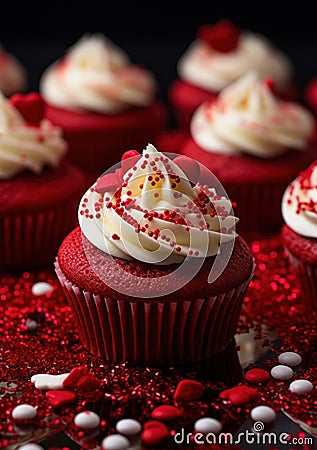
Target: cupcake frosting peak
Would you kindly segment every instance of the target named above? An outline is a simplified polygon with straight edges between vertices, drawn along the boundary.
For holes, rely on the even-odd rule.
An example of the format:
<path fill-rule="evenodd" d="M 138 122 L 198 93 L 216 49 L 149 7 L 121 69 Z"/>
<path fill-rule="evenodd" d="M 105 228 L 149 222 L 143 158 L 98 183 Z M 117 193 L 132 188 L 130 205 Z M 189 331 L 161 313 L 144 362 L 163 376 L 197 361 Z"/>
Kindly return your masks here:
<path fill-rule="evenodd" d="M 137 65 L 132 64 L 125 52 L 102 34 L 86 34 L 67 50 L 64 56 L 46 69 L 40 80 L 40 90 L 45 99 L 51 104 L 66 109 L 78 111 L 88 111 L 109 114 L 120 112 L 136 106 L 147 106 L 152 101 L 157 89 L 157 85 L 152 73 Z"/>
<path fill-rule="evenodd" d="M 307 143 L 313 133 L 314 121 L 312 114 L 302 106 L 298 104 L 281 100 L 275 93 L 274 84 L 271 79 L 263 80 L 254 72 L 250 72 L 223 90 L 216 100 L 204 103 L 195 111 L 191 123 L 191 133 L 194 141 L 206 151 L 237 155 L 248 154 L 262 158 L 270 158 L 278 156 L 292 149 L 303 150 L 307 149 Z"/>
<path fill-rule="evenodd" d="M 62 132 L 60 128 L 53 125 L 46 120 L 41 119 L 41 113 L 43 105 L 41 97 L 37 94 L 33 93 L 26 95 L 18 94 L 14 96 L 9 100 L 0 92 L 0 180 L 8 179 L 27 169 L 35 173 L 40 173 L 45 166 L 55 167 L 64 155 L 67 149 L 66 141 L 62 138 Z"/>
<path fill-rule="evenodd" d="M 298 177 L 288 186 L 284 194 L 282 202 L 282 211 L 283 217 L 287 225 L 295 232 L 303 236 L 311 238 L 317 238 L 317 162 L 313 162 L 307 169 L 300 173 Z"/>
<path fill-rule="evenodd" d="M 79 221 L 83 233 L 90 242 L 105 253 L 126 260 L 137 260 L 148 263 L 165 265 L 182 262 L 186 258 L 201 258 L 218 254 L 220 243 L 232 241 L 235 236 L 235 225 L 238 219 L 233 215 L 231 202 L 224 196 L 218 195 L 215 189 L 199 183 L 199 165 L 192 159 L 179 156 L 172 160 L 169 156 L 159 151 L 150 143 L 144 150 L 142 155 L 130 151 L 127 158 L 123 156 L 121 167 L 100 177 L 82 199 L 79 210 Z M 195 178 L 194 183 L 188 178 Z"/>

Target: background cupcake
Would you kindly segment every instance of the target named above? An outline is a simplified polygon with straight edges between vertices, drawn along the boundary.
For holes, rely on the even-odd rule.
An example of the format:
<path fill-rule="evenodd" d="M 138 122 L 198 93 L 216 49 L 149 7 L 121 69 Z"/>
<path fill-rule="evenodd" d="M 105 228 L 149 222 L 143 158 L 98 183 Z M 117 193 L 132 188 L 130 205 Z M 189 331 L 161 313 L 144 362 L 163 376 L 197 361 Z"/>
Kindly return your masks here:
<path fill-rule="evenodd" d="M 275 93 L 271 81 L 264 81 L 254 73 L 249 73 L 222 91 L 216 100 L 202 104 L 195 112 L 191 122 L 191 135 L 180 149 L 182 154 L 196 159 L 211 170 L 223 184 L 229 195 L 238 205 L 234 208 L 241 220 L 240 231 L 268 233 L 278 231 L 283 222 L 280 209 L 281 200 L 286 187 L 296 175 L 316 158 L 316 149 L 313 139 L 315 121 L 311 114 L 299 104 L 281 100 Z"/>
<path fill-rule="evenodd" d="M 0 252 L 0 270 L 30 269 L 51 264 L 61 241 L 74 225 L 78 203 L 83 189 L 87 182 L 86 177 L 76 168 L 64 161 L 67 145 L 63 138 L 61 129 L 53 125 L 43 117 L 44 111 L 44 103 L 38 93 L 31 93 L 27 95 L 15 94 L 9 102 L 1 93 L 0 98 Z"/>
<path fill-rule="evenodd" d="M 233 339 L 244 295 L 253 271 L 253 259 L 247 245 L 234 231 L 236 219 L 233 215 L 230 201 L 213 188 L 190 183 L 182 168 L 199 178 L 199 165 L 194 161 L 189 164 L 180 156 L 173 161 L 149 144 L 142 154 L 122 159 L 122 167 L 99 178 L 83 197 L 79 211 L 80 226 L 66 237 L 59 250 L 56 271 L 67 298 L 73 310 L 79 334 L 85 346 L 92 352 L 112 362 L 127 361 L 131 363 L 163 365 L 173 363 L 187 363 L 207 358 L 226 348 Z M 219 277 L 210 278 L 214 266 Z"/>
<path fill-rule="evenodd" d="M 196 38 L 189 46 L 179 60 L 177 64 L 178 79 L 171 84 L 169 91 L 170 102 L 180 126 L 185 129 L 189 128 L 191 116 L 198 106 L 205 101 L 214 99 L 224 88 L 250 71 L 254 71 L 263 79 L 270 77 L 274 80 L 277 90 L 281 95 L 292 98 L 296 95 L 293 78 L 293 67 L 288 57 L 282 52 L 275 48 L 271 42 L 263 35 L 240 29 L 227 20 L 222 20 L 212 25 L 204 25 L 198 29 Z"/>
<path fill-rule="evenodd" d="M 8 97 L 16 93 L 25 92 L 27 88 L 28 84 L 27 75 L 27 71 L 19 60 L 12 54 L 6 51 L 6 50 L 0 43 L 0 91 Z"/>
<path fill-rule="evenodd" d="M 157 93 L 157 84 L 152 74 L 141 66 L 133 65 L 126 54 L 102 34 L 85 35 L 69 49 L 64 56 L 46 69 L 40 80 L 40 91 L 48 104 L 45 116 L 55 124 L 62 127 L 69 146 L 68 158 L 94 177 L 99 176 L 101 167 L 105 169 L 116 163 L 125 149 L 131 147 L 141 148 L 165 126 L 167 119 L 167 111 L 162 102 L 155 98 Z"/>
<path fill-rule="evenodd" d="M 282 211 L 285 222 L 281 232 L 281 237 L 282 243 L 290 259 L 291 264 L 295 269 L 298 275 L 302 292 L 302 300 L 307 307 L 317 311 L 317 163 L 315 162 L 305 170 L 301 172 L 295 180 L 290 183 L 285 192 L 282 203 Z"/>

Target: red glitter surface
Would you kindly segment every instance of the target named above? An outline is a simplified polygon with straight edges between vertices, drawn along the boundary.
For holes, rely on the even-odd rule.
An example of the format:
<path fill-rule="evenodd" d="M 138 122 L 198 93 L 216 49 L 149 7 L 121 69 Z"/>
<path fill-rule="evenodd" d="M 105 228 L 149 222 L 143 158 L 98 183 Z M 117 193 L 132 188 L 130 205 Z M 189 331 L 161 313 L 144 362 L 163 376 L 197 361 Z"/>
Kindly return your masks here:
<path fill-rule="evenodd" d="M 53 434 L 61 429 L 83 448 L 93 448 L 108 434 L 115 432 L 115 424 L 120 419 L 130 417 L 144 423 L 150 420 L 154 409 L 165 404 L 182 408 L 182 417 L 168 424 L 172 437 L 181 426 L 192 431 L 194 423 L 197 419 L 208 415 L 221 421 L 225 432 L 235 432 L 250 415 L 250 411 L 254 406 L 262 404 L 269 405 L 277 412 L 282 409 L 312 427 L 317 427 L 317 389 L 299 397 L 288 389 L 289 383 L 295 379 L 305 378 L 317 385 L 317 326 L 316 315 L 302 307 L 300 292 L 295 275 L 290 268 L 277 236 L 250 243 L 256 264 L 256 271 L 244 302 L 238 333 L 244 333 L 255 327 L 257 331 L 256 339 L 268 346 L 263 330 L 264 326 L 277 332 L 281 341 L 281 347 L 272 349 L 273 358 L 265 360 L 261 367 L 268 371 L 278 363 L 278 354 L 284 351 L 296 351 L 302 356 L 303 362 L 294 372 L 293 379 L 285 382 L 272 379 L 265 383 L 251 384 L 246 380 L 239 383 L 258 390 L 258 395 L 242 406 L 234 405 L 227 399 L 220 398 L 220 393 L 233 385 L 213 381 L 193 372 L 185 373 L 176 368 L 160 369 L 143 367 L 137 368 L 124 364 L 112 366 L 87 352 L 78 339 L 71 312 L 53 271 L 0 276 L 0 448 L 5 448 L 10 444 L 22 441 L 18 426 L 11 419 L 12 410 L 17 404 L 28 403 L 37 408 L 37 416 L 32 422 L 34 441 L 41 442 L 43 436 Z M 97 390 L 86 392 L 76 391 L 76 403 L 55 409 L 49 403 L 44 391 L 37 390 L 30 381 L 32 375 L 39 373 L 59 374 L 69 372 L 77 366 L 84 366 L 99 379 L 100 385 Z M 180 380 L 197 378 L 203 384 L 203 395 L 199 398 L 179 405 L 173 396 Z M 73 421 L 76 414 L 87 409 L 93 410 L 101 416 L 102 421 L 97 433 L 93 434 L 76 429 Z M 33 284 L 39 281 L 49 282 L 54 288 L 53 292 L 35 297 L 31 290 Z M 35 320 L 39 326 L 31 332 L 25 324 L 28 319 Z M 171 441 L 166 444 L 166 448 L 172 448 L 175 444 Z M 245 370 L 253 369 L 258 364 L 250 364 Z M 12 382 L 8 386 L 3 382 Z"/>

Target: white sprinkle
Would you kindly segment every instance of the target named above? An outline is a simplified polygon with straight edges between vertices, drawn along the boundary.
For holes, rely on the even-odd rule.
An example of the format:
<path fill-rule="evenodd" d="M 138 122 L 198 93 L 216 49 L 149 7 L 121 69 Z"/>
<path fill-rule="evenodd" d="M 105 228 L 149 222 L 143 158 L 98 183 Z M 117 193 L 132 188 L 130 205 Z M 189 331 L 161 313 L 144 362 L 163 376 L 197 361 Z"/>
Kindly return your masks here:
<path fill-rule="evenodd" d="M 222 429 L 222 423 L 217 420 L 213 418 L 206 417 L 200 419 L 196 421 L 194 425 L 194 429 L 198 432 L 206 434 L 207 433 L 219 433 Z"/>
<path fill-rule="evenodd" d="M 293 375 L 293 371 L 290 367 L 283 365 L 276 365 L 278 366 L 274 366 L 271 370 L 271 376 L 276 379 L 279 380 L 286 380 L 290 379 Z"/>
<path fill-rule="evenodd" d="M 140 432 L 142 428 L 141 423 L 134 419 L 130 419 L 126 418 L 128 419 L 123 419 L 119 420 L 116 424 L 116 428 L 117 432 L 126 436 L 132 436 L 136 435 Z"/>
<path fill-rule="evenodd" d="M 103 439 L 102 444 L 102 449 L 105 450 L 127 450 L 130 446 L 130 441 L 125 437 L 119 434 L 112 434 L 114 435 L 110 435 Z"/>
<path fill-rule="evenodd" d="M 69 376 L 69 372 L 65 374 L 56 375 L 46 374 L 37 374 L 32 376 L 31 378 L 31 382 L 35 384 L 35 388 L 45 390 L 59 390 L 64 389 L 63 385 L 63 381 Z"/>
<path fill-rule="evenodd" d="M 12 418 L 16 420 L 28 420 L 33 419 L 36 417 L 37 413 L 36 409 L 32 406 L 28 404 L 22 404 L 15 407 L 12 412 Z"/>
<path fill-rule="evenodd" d="M 263 423 L 269 423 L 275 421 L 276 417 L 276 414 L 274 410 L 270 407 L 263 405 L 261 405 L 256 407 L 251 410 L 251 418 L 255 421 L 260 421 Z"/>
<path fill-rule="evenodd" d="M 74 419 L 74 422 L 76 426 L 83 429 L 90 430 L 97 428 L 100 424 L 100 417 L 95 413 L 91 411 L 85 411 L 76 415 Z"/>
<path fill-rule="evenodd" d="M 299 379 L 294 381 L 289 385 L 289 390 L 291 390 L 291 392 L 301 395 L 305 394 L 311 391 L 314 387 L 314 385 L 308 380 L 303 379 Z"/>
<path fill-rule="evenodd" d="M 35 331 L 37 329 L 38 325 L 38 323 L 34 320 L 27 318 L 25 324 L 29 331 Z"/>
<path fill-rule="evenodd" d="M 283 352 L 285 353 L 281 353 L 278 358 L 279 363 L 284 365 L 292 367 L 301 364 L 302 360 L 301 356 L 297 353 L 293 352 Z"/>
<path fill-rule="evenodd" d="M 34 284 L 33 285 L 31 290 L 33 295 L 38 296 L 44 295 L 48 293 L 53 291 L 53 286 L 46 282 L 38 282 Z"/>
<path fill-rule="evenodd" d="M 26 444 L 19 447 L 19 450 L 43 450 L 45 449 L 41 446 L 37 444 L 29 443 L 30 444 Z"/>

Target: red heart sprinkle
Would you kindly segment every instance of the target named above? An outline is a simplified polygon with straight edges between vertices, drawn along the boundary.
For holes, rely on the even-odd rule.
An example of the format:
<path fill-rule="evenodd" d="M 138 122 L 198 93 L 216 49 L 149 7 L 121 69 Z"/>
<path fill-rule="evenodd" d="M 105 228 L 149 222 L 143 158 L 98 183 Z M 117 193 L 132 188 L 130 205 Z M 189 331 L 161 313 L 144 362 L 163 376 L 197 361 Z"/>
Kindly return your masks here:
<path fill-rule="evenodd" d="M 197 33 L 197 38 L 205 42 L 209 45 L 215 50 L 222 53 L 227 53 L 232 51 L 236 49 L 238 44 L 239 39 L 241 32 L 241 30 L 233 25 L 230 21 L 226 20 L 221 20 L 214 25 L 207 24 L 200 27 Z"/>
<path fill-rule="evenodd" d="M 151 416 L 155 419 L 165 421 L 170 421 L 178 419 L 183 415 L 183 411 L 176 407 L 171 405 L 161 405 L 153 410 L 151 414 Z"/>
<path fill-rule="evenodd" d="M 95 191 L 96 191 L 102 195 L 106 192 L 115 192 L 122 187 L 123 180 L 122 176 L 123 176 L 121 167 L 114 172 L 105 174 L 97 179 L 97 185 L 96 183 Z"/>
<path fill-rule="evenodd" d="M 233 405 L 237 406 L 241 406 L 246 404 L 253 400 L 257 397 L 258 392 L 256 388 L 252 388 L 245 385 L 239 385 L 221 392 L 219 396 L 221 399 L 230 400 Z"/>
<path fill-rule="evenodd" d="M 189 157 L 183 155 L 179 155 L 172 161 L 180 167 L 187 177 L 189 181 L 195 184 L 198 182 L 200 174 L 200 166 L 197 161 Z"/>
<path fill-rule="evenodd" d="M 143 443 L 149 446 L 157 446 L 161 444 L 166 441 L 169 437 L 169 429 L 163 424 L 159 422 L 151 421 L 144 425 L 144 430 L 141 435 L 141 439 Z"/>
<path fill-rule="evenodd" d="M 91 391 L 100 388 L 100 381 L 92 374 L 88 374 L 90 375 L 85 375 L 79 379 L 79 380 L 76 385 L 78 392 L 83 393 Z"/>
<path fill-rule="evenodd" d="M 13 95 L 10 99 L 10 103 L 19 111 L 27 122 L 32 125 L 38 125 L 44 117 L 45 107 L 45 103 L 43 99 L 39 93 L 35 92 L 32 92 L 28 94 L 17 94 Z"/>
<path fill-rule="evenodd" d="M 266 383 L 270 378 L 270 373 L 265 370 L 259 368 L 255 368 L 246 372 L 245 377 L 246 380 L 251 383 Z"/>
<path fill-rule="evenodd" d="M 121 159 L 121 165 L 124 174 L 134 166 L 138 161 L 141 157 L 141 155 L 135 150 L 129 150 L 124 153 Z"/>
<path fill-rule="evenodd" d="M 55 408 L 59 408 L 66 405 L 73 403 L 76 399 L 76 395 L 72 392 L 71 391 L 57 390 L 50 390 L 46 392 L 46 396 L 50 404 Z"/>
<path fill-rule="evenodd" d="M 185 380 L 180 381 L 177 386 L 174 395 L 174 400 L 178 402 L 190 402 L 196 400 L 201 397 L 201 396 L 203 392 L 203 386 L 200 382 L 193 380 L 187 379 L 183 379 Z"/>
<path fill-rule="evenodd" d="M 81 377 L 82 377 L 89 374 L 88 368 L 81 366 L 72 369 L 70 373 L 66 379 L 62 383 L 64 388 L 69 389 L 74 389 L 76 386 Z"/>

